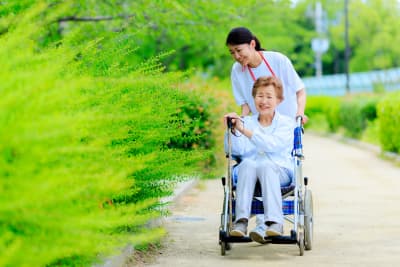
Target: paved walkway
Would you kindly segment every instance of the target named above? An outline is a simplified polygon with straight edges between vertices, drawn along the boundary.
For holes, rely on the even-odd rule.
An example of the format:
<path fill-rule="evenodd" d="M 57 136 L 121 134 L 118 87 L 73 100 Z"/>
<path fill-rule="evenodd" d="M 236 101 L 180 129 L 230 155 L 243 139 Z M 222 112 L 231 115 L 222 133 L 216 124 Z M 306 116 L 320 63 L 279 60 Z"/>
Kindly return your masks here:
<path fill-rule="evenodd" d="M 169 234 L 165 242 L 166 249 L 148 266 L 205 266 L 209 267 L 214 266 L 287 266 L 398 266 L 400 261 L 400 168 L 390 162 L 379 159 L 373 151 L 306 133 L 304 139 L 306 159 L 304 163 L 304 174 L 310 178 L 310 188 L 313 192 L 314 200 L 314 242 L 312 251 L 306 251 L 303 257 L 298 256 L 299 252 L 297 245 L 260 245 L 255 243 L 233 244 L 232 250 L 228 251 L 226 256 L 221 256 L 218 241 L 218 232 L 223 194 L 223 190 L 219 179 L 215 180 L 202 181 L 179 199 L 173 207 L 171 216 L 165 221 Z"/>

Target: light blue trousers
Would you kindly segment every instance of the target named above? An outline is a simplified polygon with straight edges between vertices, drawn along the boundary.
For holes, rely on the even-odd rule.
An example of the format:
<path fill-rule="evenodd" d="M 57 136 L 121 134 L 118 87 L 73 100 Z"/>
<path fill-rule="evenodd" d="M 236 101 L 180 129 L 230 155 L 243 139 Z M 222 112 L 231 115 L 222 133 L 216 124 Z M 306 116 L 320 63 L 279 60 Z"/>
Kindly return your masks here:
<path fill-rule="evenodd" d="M 251 211 L 251 207 L 255 185 L 258 179 L 261 185 L 262 197 L 264 208 L 264 215 L 257 215 L 257 224 L 266 222 L 267 221 L 272 221 L 283 224 L 284 220 L 282 210 L 282 205 L 281 186 L 286 186 L 291 183 L 291 179 L 287 170 L 271 161 L 268 157 L 264 156 L 265 157 L 259 157 L 255 160 L 245 159 L 237 166 L 238 170 L 238 179 L 236 189 L 236 220 L 243 218 L 249 219 Z"/>

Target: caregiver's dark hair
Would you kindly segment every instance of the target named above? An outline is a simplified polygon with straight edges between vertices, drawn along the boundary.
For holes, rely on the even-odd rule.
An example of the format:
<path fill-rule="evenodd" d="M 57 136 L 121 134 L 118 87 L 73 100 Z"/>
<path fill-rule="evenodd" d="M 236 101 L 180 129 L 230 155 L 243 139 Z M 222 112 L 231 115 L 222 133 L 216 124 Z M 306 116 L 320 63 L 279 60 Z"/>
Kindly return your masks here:
<path fill-rule="evenodd" d="M 257 51 L 263 51 L 266 49 L 261 48 L 261 45 L 259 41 L 256 36 L 253 35 L 250 30 L 244 27 L 236 27 L 238 28 L 233 28 L 229 33 L 226 40 L 226 45 L 231 45 L 250 44 L 251 40 L 255 40 L 256 44 L 255 49 Z"/>

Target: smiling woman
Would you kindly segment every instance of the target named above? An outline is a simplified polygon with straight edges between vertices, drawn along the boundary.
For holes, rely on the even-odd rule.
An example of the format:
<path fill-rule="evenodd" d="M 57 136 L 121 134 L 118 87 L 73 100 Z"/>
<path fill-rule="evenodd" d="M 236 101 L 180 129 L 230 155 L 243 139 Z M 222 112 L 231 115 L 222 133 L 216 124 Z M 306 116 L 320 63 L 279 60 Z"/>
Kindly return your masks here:
<path fill-rule="evenodd" d="M 253 87 L 252 94 L 253 95 L 256 107 L 259 112 L 259 121 L 263 126 L 267 126 L 271 124 L 276 108 L 284 99 L 282 87 L 280 80 L 272 76 L 263 76 L 257 79 Z"/>
<path fill-rule="evenodd" d="M 306 94 L 302 80 L 300 79 L 291 62 L 286 56 L 278 52 L 266 51 L 262 48 L 259 40 L 248 28 L 241 27 L 231 29 L 226 40 L 226 44 L 235 62 L 232 67 L 231 74 L 231 80 L 234 98 L 236 102 L 241 108 L 241 115 L 257 114 L 259 111 L 251 94 L 254 82 L 261 76 L 273 76 L 281 80 L 283 93 L 285 97 L 275 109 L 279 112 L 290 117 L 303 116 L 303 123 L 307 122 L 307 118 L 304 113 L 306 98 Z M 262 216 L 257 214 L 257 226 L 253 233 L 260 237 L 258 240 L 263 240 L 263 233 L 265 229 Z"/>
<path fill-rule="evenodd" d="M 256 80 L 252 92 L 258 114 L 247 116 L 242 119 L 235 113 L 229 113 L 225 115 L 225 120 L 231 121 L 233 131 L 230 135 L 232 147 L 232 154 L 242 159 L 238 166 L 238 179 L 236 189 L 236 221 L 229 235 L 240 237 L 247 235 L 247 227 L 250 214 L 251 202 L 257 180 L 260 182 L 264 207 L 266 211 L 258 223 L 265 227 L 255 235 L 254 229 L 249 235 L 255 242 L 262 242 L 265 236 L 275 236 L 283 234 L 283 224 L 282 201 L 280 187 L 290 185 L 293 172 L 291 152 L 292 146 L 292 134 L 295 126 L 292 118 L 280 114 L 276 108 L 283 99 L 281 82 L 274 76 L 262 76 Z M 228 153 L 228 133 L 225 139 L 225 148 Z"/>
<path fill-rule="evenodd" d="M 226 44 L 235 62 L 232 67 L 231 78 L 233 93 L 237 104 L 241 106 L 242 110 L 242 115 L 246 115 L 250 113 L 256 114 L 257 110 L 255 107 L 253 98 L 251 94 L 251 89 L 256 79 L 261 76 L 275 76 L 280 79 L 283 85 L 285 99 L 278 108 L 280 112 L 293 118 L 297 115 L 304 116 L 305 101 L 306 95 L 303 83 L 294 69 L 290 60 L 284 55 L 278 52 L 266 51 L 262 48 L 258 38 L 254 35 L 247 28 L 239 27 L 231 30 L 227 37 Z"/>

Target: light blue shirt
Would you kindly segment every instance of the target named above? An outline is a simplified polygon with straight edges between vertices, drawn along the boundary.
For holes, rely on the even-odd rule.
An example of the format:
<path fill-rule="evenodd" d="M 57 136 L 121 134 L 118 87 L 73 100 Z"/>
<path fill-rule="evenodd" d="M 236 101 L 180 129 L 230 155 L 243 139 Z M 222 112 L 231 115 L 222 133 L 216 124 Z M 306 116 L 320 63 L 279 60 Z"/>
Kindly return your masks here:
<path fill-rule="evenodd" d="M 248 158 L 254 160 L 261 159 L 266 156 L 276 164 L 293 172 L 293 163 L 291 154 L 293 146 L 295 122 L 292 118 L 282 115 L 276 111 L 271 124 L 266 127 L 261 125 L 258 120 L 258 114 L 250 116 L 246 116 L 244 119 L 244 127 L 254 133 L 250 139 L 236 130 L 236 136 L 230 133 L 231 137 L 232 150 L 232 154 L 241 158 L 244 159 Z M 227 153 L 228 149 L 227 134 L 225 134 L 225 152 Z"/>

